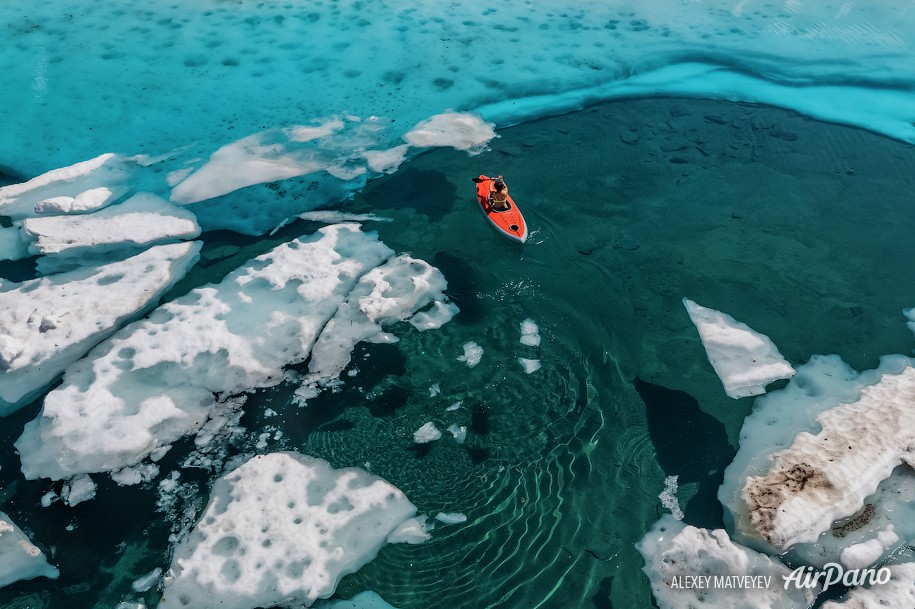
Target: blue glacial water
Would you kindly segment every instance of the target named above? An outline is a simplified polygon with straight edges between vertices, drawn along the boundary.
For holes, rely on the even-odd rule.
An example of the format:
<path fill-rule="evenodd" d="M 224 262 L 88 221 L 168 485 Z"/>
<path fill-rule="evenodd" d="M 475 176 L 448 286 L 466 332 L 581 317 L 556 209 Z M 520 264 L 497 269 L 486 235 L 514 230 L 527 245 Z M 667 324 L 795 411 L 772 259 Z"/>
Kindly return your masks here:
<path fill-rule="evenodd" d="M 421 546 L 392 545 L 337 588 L 342 598 L 370 588 L 399 609 L 438 607 L 651 607 L 653 600 L 634 545 L 664 510 L 658 499 L 666 475 L 679 475 L 687 522 L 718 527 L 722 513 L 713 496 L 753 401 L 726 398 L 680 301 L 684 296 L 721 310 L 770 336 L 789 361 L 799 364 L 815 353 L 837 353 L 857 369 L 873 368 L 882 353 L 909 353 L 914 345 L 900 310 L 915 305 L 915 271 L 909 261 L 915 178 L 915 3 L 648 2 L 626 7 L 604 3 L 416 3 L 192 1 L 183 4 L 67 1 L 43 5 L 14 0 L 0 8 L 0 67 L 8 84 L 0 98 L 0 180 L 11 183 L 106 152 L 170 156 L 166 169 L 197 168 L 218 148 L 255 133 L 342 116 L 377 117 L 384 127 L 369 144 L 380 149 L 396 145 L 414 123 L 448 109 L 473 111 L 505 128 L 478 157 L 447 149 L 413 154 L 392 176 L 368 172 L 347 179 L 305 176 L 254 186 L 190 205 L 205 227 L 203 259 L 165 299 L 218 279 L 248 259 L 320 226 L 300 219 L 271 230 L 296 213 L 326 204 L 391 220 L 365 223 L 389 246 L 430 262 L 443 271 L 461 314 L 437 331 L 399 330 L 400 344 L 358 346 L 340 392 L 326 392 L 303 409 L 292 404 L 293 383 L 253 393 L 234 433 L 221 439 L 224 458 L 216 467 L 182 468 L 194 442 L 183 440 L 159 463 L 162 475 L 181 468 L 184 487 L 164 502 L 156 483 L 123 488 L 99 475 L 97 498 L 69 509 L 59 502 L 42 509 L 39 498 L 62 483 L 23 480 L 12 444 L 40 408 L 40 400 L 5 419 L 0 438 L 0 506 L 61 569 L 60 579 L 23 581 L 0 589 L 0 607 L 112 607 L 124 599 L 156 606 L 158 591 L 134 592 L 130 583 L 169 562 L 173 535 L 202 504 L 225 459 L 256 452 L 297 449 L 340 466 L 363 465 L 400 487 L 423 513 L 463 511 L 467 524 L 442 526 Z M 473 206 L 472 175 L 504 173 L 533 231 L 524 249 L 498 238 Z M 412 432 L 429 420 L 467 426 L 467 441 L 414 445 Z M 537 349 L 519 344 L 519 323 L 527 317 L 536 320 L 544 340 Z M 456 359 L 471 339 L 485 349 L 481 364 L 471 369 Z M 4 277 L 17 281 L 35 272 L 29 260 L 0 264 Z M 334 142 L 334 159 L 345 159 L 366 141 L 348 137 Z M 544 367 L 526 375 L 516 358 L 540 359 Z M 257 222 L 226 217 L 226 210 L 250 209 Z"/>

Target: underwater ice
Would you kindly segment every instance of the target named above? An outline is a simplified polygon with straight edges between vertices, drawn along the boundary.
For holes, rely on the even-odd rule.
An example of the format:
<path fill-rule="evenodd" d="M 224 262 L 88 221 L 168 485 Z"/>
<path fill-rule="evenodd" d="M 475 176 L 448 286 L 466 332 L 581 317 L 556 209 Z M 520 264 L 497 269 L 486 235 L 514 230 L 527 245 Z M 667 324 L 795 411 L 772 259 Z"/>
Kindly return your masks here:
<path fill-rule="evenodd" d="M 745 609 L 806 608 L 811 605 L 815 596 L 811 590 L 785 589 L 783 580 L 791 573 L 787 567 L 763 554 L 742 547 L 732 542 L 724 530 L 709 531 L 684 524 L 670 515 L 664 515 L 636 546 L 645 561 L 644 571 L 649 579 L 654 597 L 661 609 L 680 609 L 684 607 L 740 607 Z M 768 586 L 733 588 L 709 586 L 691 588 L 673 583 L 684 576 L 746 576 L 769 577 Z"/>
<path fill-rule="evenodd" d="M 188 538 L 178 544 L 166 579 L 160 608 L 229 609 L 276 606 L 310 606 L 316 599 L 330 597 L 342 577 L 355 571 L 374 558 L 392 532 L 415 516 L 416 508 L 400 490 L 384 480 L 357 468 L 333 469 L 326 461 L 294 453 L 276 453 L 255 456 L 214 483 L 208 506 Z"/>
<path fill-rule="evenodd" d="M 141 313 L 182 277 L 198 258 L 200 243 L 183 243 L 155 247 L 122 261 L 0 287 L 3 306 L 0 310 L 0 415 L 7 415 L 25 404 L 49 384 L 68 366 L 113 332 L 128 319 Z"/>
<path fill-rule="evenodd" d="M 219 284 L 199 288 L 155 310 L 147 319 L 128 325 L 67 370 L 62 384 L 46 397 L 40 415 L 26 426 L 16 445 L 20 452 L 23 474 L 28 478 L 69 478 L 77 474 L 121 470 L 184 436 L 198 433 L 212 416 L 237 408 L 230 397 L 255 388 L 274 386 L 283 380 L 283 366 L 305 361 L 323 330 L 364 275 L 392 258 L 393 251 L 353 223 L 324 227 L 311 236 L 285 243 L 232 272 Z M 407 263 L 403 270 L 418 268 L 417 287 L 426 282 L 433 291 L 444 285 L 429 281 L 429 267 Z M 370 301 L 381 309 L 388 304 L 383 298 Z M 411 292 L 406 296 L 416 302 L 426 301 Z M 409 277 L 399 277 L 396 283 L 409 282 Z"/>
<path fill-rule="evenodd" d="M 200 234 L 200 229 L 193 214 L 150 193 L 139 193 L 122 203 L 90 214 L 71 216 L 59 216 L 28 218 L 22 221 L 22 232 L 30 240 L 29 251 L 33 254 L 71 255 L 88 251 L 97 254 L 128 247 L 145 247 L 156 243 L 194 238 Z"/>
<path fill-rule="evenodd" d="M 49 565 L 44 555 L 12 521 L 7 514 L 0 512 L 0 588 L 16 581 L 40 577 L 57 578 L 59 574 L 57 568 Z"/>
<path fill-rule="evenodd" d="M 765 392 L 765 386 L 776 380 L 790 378 L 794 373 L 794 369 L 782 356 L 769 338 L 736 321 L 729 315 L 704 307 L 684 298 L 683 303 L 698 331 L 710 362 L 721 380 L 728 396 L 734 398 L 758 395 Z"/>

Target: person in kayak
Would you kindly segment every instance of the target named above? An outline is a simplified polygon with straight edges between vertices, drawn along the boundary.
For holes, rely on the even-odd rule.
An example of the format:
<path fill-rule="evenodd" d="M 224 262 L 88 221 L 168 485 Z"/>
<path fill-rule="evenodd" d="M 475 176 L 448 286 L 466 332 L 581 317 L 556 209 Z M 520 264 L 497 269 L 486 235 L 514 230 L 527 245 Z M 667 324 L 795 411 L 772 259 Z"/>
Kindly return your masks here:
<path fill-rule="evenodd" d="M 499 211 L 507 211 L 510 207 L 507 201 L 508 193 L 508 188 L 501 176 L 500 176 L 493 181 L 493 189 L 490 194 L 490 202 L 494 210 Z"/>

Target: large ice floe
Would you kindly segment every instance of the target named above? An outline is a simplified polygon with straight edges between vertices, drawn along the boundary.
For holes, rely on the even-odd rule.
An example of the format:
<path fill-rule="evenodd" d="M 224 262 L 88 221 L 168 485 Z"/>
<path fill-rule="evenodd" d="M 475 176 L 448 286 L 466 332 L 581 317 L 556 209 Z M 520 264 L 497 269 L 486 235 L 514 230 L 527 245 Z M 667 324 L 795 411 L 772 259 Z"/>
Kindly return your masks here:
<path fill-rule="evenodd" d="M 794 374 L 794 369 L 782 356 L 770 339 L 724 313 L 704 307 L 684 297 L 683 302 L 700 335 L 710 362 L 721 380 L 728 396 L 735 398 L 757 395 L 765 392 L 765 386 L 776 380 L 788 378 Z"/>
<path fill-rule="evenodd" d="M 293 453 L 274 453 L 256 456 L 215 482 L 208 506 L 188 538 L 178 544 L 166 580 L 160 609 L 245 609 L 275 606 L 309 606 L 317 599 L 332 596 L 341 577 L 354 572 L 374 558 L 392 533 L 415 522 L 416 508 L 397 487 L 359 468 L 334 469 L 325 461 Z"/>
<path fill-rule="evenodd" d="M 842 601 L 830 601 L 823 604 L 820 609 L 884 609 L 888 608 L 901 609 L 915 606 L 915 562 L 887 566 L 891 578 L 887 582 L 865 588 L 861 587 L 851 590 Z"/>
<path fill-rule="evenodd" d="M 124 260 L 97 267 L 86 268 L 0 287 L 0 389 L 0 416 L 15 411 L 48 385 L 67 367 L 112 333 L 124 322 L 146 310 L 196 263 L 200 247 L 198 242 L 157 246 Z"/>
<path fill-rule="evenodd" d="M 884 356 L 879 369 L 858 374 L 834 356 L 811 358 L 784 389 L 759 399 L 741 432 L 741 447 L 727 471 L 719 494 L 733 536 L 742 543 L 778 554 L 791 549 L 815 564 L 825 559 L 839 562 L 843 547 L 879 539 L 878 531 L 892 524 L 903 538 L 915 533 L 906 504 L 911 492 L 915 419 L 915 371 L 909 358 Z M 897 545 L 887 540 L 878 557 Z M 852 519 L 843 527 L 843 519 Z"/>
<path fill-rule="evenodd" d="M 12 521 L 5 513 L 0 512 L 0 587 L 24 579 L 33 579 L 39 577 L 57 578 L 59 574 L 58 569 L 48 563 L 44 555 Z"/>
<path fill-rule="evenodd" d="M 670 515 L 664 515 L 636 546 L 645 560 L 644 570 L 649 579 L 654 596 L 661 609 L 680 609 L 686 607 L 739 607 L 743 609 L 806 608 L 812 604 L 816 594 L 810 589 L 786 588 L 785 581 L 791 571 L 777 560 L 733 543 L 724 530 L 709 531 L 684 524 Z"/>
<path fill-rule="evenodd" d="M 125 327 L 67 370 L 62 385 L 49 393 L 39 416 L 27 425 L 17 443 L 25 477 L 69 478 L 78 474 L 118 470 L 131 465 L 180 438 L 198 432 L 212 415 L 236 407 L 230 397 L 255 388 L 274 386 L 282 381 L 284 365 L 304 362 L 316 344 L 328 344 L 314 356 L 326 364 L 315 364 L 322 374 L 337 375 L 349 354 L 344 350 L 356 341 L 379 334 L 381 325 L 408 318 L 414 311 L 443 298 L 444 278 L 424 262 L 395 256 L 392 250 L 355 224 L 338 224 L 281 245 L 228 275 L 220 284 L 201 287 L 155 310 L 148 318 Z M 327 323 L 339 313 L 352 327 Z M 321 341 L 325 327 L 331 339 Z"/>

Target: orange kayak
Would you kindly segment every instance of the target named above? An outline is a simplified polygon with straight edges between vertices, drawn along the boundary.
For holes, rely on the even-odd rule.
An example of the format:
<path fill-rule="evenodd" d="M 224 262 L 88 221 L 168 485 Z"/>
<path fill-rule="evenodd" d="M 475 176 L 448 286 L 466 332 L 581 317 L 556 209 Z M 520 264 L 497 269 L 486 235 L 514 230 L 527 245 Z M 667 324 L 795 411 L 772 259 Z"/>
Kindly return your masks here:
<path fill-rule="evenodd" d="M 490 194 L 493 189 L 494 178 L 481 175 L 473 180 L 476 184 L 476 192 L 479 206 L 491 224 L 504 236 L 519 243 L 525 243 L 528 236 L 528 232 L 525 220 L 509 194 L 507 198 L 509 209 L 502 211 L 493 210 L 490 200 Z"/>

